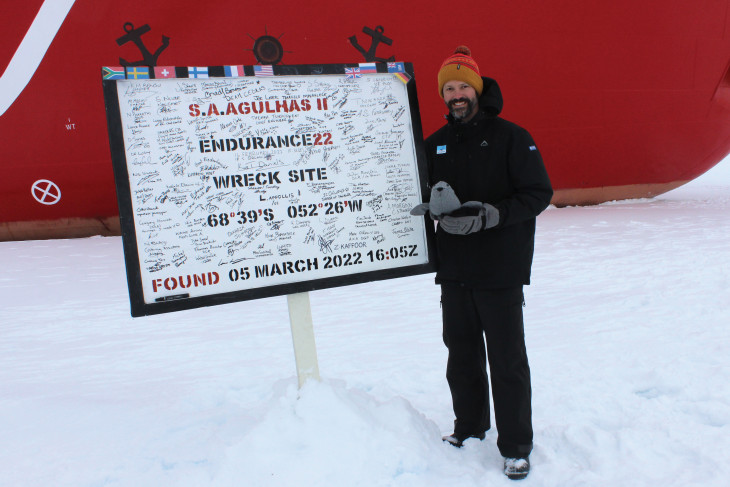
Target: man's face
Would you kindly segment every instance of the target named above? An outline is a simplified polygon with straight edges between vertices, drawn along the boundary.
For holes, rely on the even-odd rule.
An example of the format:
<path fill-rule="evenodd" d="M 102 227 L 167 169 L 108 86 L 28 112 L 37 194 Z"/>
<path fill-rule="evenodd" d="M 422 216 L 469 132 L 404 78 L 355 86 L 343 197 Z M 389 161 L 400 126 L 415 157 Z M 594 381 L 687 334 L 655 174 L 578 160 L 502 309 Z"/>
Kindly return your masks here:
<path fill-rule="evenodd" d="M 478 101 L 475 89 L 470 85 L 462 81 L 453 80 L 444 84 L 443 91 L 444 100 L 448 108 L 451 115 L 457 120 L 463 122 L 469 121 L 478 111 Z"/>

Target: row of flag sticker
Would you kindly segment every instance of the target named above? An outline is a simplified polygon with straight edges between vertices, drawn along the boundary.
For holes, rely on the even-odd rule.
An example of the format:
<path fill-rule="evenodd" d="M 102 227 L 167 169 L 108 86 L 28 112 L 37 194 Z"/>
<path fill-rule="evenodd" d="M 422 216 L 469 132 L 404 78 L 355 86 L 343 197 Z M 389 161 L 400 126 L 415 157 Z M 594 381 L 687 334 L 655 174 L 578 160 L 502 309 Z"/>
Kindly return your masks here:
<path fill-rule="evenodd" d="M 178 73 L 175 67 L 165 66 L 150 67 L 142 66 L 120 67 L 102 67 L 102 76 L 104 80 L 143 79 L 153 78 L 158 79 L 185 77 L 185 72 Z M 360 63 L 359 67 L 345 68 L 345 75 L 347 79 L 354 79 L 359 78 L 364 74 L 373 74 L 377 73 L 376 63 Z M 387 62 L 388 73 L 393 74 L 405 84 L 412 78 L 405 72 L 404 62 Z M 209 67 L 187 67 L 187 78 L 209 78 Z M 244 65 L 223 66 L 225 77 L 244 77 Z M 255 76 L 274 76 L 273 65 L 255 65 L 253 68 Z"/>
<path fill-rule="evenodd" d="M 178 75 L 175 67 L 165 66 L 154 67 L 138 66 L 132 67 L 102 67 L 102 79 L 109 80 L 134 79 L 149 79 L 153 77 L 156 79 L 175 78 L 182 77 Z M 187 67 L 187 78 L 209 78 L 209 67 Z M 224 66 L 225 77 L 240 77 L 245 76 L 242 64 L 237 66 Z M 258 76 L 260 71 L 264 74 L 267 70 L 256 70 Z M 253 68 L 267 68 L 264 66 L 256 66 Z M 273 73 L 271 66 L 268 66 L 269 70 Z"/>
<path fill-rule="evenodd" d="M 360 63 L 359 67 L 345 68 L 345 74 L 347 79 L 354 79 L 359 78 L 364 74 L 372 74 L 377 73 L 377 68 L 376 63 Z M 404 63 L 400 62 L 387 62 L 388 73 L 393 74 L 404 83 L 408 83 L 411 78 L 405 71 Z"/>
<path fill-rule="evenodd" d="M 377 73 L 377 68 L 376 63 L 360 63 L 359 67 L 351 68 L 345 68 L 346 77 L 349 79 L 359 78 L 364 74 L 372 74 Z M 405 72 L 405 67 L 403 62 L 387 62 L 388 73 L 394 74 L 406 84 L 411 77 Z"/>

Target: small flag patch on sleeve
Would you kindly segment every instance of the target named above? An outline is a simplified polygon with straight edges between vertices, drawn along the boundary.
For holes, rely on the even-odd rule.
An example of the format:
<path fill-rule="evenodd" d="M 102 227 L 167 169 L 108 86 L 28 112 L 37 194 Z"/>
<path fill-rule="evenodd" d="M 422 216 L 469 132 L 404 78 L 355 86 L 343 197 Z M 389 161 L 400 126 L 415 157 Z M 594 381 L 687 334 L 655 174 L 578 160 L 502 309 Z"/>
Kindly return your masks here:
<path fill-rule="evenodd" d="M 442 146 L 437 146 L 437 150 L 436 153 L 439 154 L 445 154 L 447 151 L 447 146 L 445 145 L 440 145 Z"/>

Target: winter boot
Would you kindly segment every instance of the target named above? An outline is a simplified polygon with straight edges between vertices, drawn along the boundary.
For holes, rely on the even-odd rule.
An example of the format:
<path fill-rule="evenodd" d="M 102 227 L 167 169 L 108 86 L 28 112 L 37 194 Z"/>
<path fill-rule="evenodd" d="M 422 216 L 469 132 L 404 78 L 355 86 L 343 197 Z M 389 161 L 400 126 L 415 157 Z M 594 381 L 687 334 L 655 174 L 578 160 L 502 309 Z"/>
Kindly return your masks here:
<path fill-rule="evenodd" d="M 453 446 L 459 448 L 463 447 L 463 442 L 469 438 L 478 438 L 480 441 L 485 439 L 485 432 L 471 434 L 465 433 L 457 433 L 455 432 L 450 435 L 442 437 L 442 440 L 449 443 Z"/>
<path fill-rule="evenodd" d="M 530 465 L 529 458 L 504 458 L 504 472 L 507 477 L 512 480 L 520 480 L 526 478 L 530 470 Z"/>

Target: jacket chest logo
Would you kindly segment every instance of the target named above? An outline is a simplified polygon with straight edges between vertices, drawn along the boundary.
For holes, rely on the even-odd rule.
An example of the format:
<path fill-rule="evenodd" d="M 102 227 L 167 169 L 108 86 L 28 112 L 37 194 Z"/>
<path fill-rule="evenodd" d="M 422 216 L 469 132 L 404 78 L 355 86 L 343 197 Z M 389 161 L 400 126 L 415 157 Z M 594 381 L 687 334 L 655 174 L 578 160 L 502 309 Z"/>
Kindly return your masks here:
<path fill-rule="evenodd" d="M 487 147 L 488 145 L 487 141 L 485 140 L 483 140 L 481 144 L 481 147 Z"/>
<path fill-rule="evenodd" d="M 445 145 L 440 145 L 442 146 L 437 146 L 436 150 L 436 154 L 446 154 L 447 150 L 447 146 Z"/>

